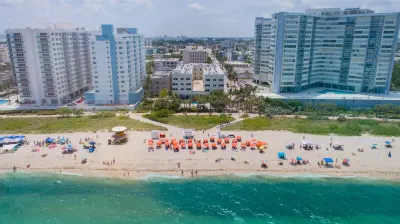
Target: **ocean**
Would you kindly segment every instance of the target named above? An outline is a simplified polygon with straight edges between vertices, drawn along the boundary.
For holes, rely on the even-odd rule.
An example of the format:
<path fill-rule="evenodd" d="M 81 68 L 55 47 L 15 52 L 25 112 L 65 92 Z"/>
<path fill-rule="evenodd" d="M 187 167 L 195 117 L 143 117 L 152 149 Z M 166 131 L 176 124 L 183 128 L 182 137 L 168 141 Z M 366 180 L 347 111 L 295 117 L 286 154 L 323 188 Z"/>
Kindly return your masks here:
<path fill-rule="evenodd" d="M 308 223 L 364 223 L 400 223 L 400 183 L 373 179 L 353 178 L 329 178 L 321 176 L 291 177 L 278 177 L 257 175 L 245 176 L 227 176 L 188 178 L 150 176 L 142 180 L 133 181 L 101 178 L 88 178 L 83 176 L 21 173 L 0 175 L 0 224 L 36 224 L 111 223 L 187 223 L 191 224 L 200 223 L 214 224 L 237 223 L 272 223 L 276 224 L 293 223 L 299 224 Z"/>

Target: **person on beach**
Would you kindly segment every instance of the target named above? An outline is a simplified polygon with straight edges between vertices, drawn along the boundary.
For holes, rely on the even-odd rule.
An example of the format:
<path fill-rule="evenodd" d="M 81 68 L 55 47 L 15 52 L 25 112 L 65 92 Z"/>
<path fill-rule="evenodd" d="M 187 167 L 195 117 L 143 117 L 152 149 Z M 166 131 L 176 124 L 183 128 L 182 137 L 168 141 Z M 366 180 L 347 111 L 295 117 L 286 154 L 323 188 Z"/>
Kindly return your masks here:
<path fill-rule="evenodd" d="M 198 170 L 197 169 L 195 173 L 197 177 L 198 174 Z"/>
<path fill-rule="evenodd" d="M 180 162 L 177 163 L 178 167 L 179 169 L 180 167 Z"/>
<path fill-rule="evenodd" d="M 115 159 L 113 157 L 113 164 L 115 164 Z"/>
<path fill-rule="evenodd" d="M 127 172 L 128 176 L 130 175 L 128 170 L 128 174 Z"/>
<path fill-rule="evenodd" d="M 191 171 L 191 177 L 193 177 L 193 171 Z"/>
<path fill-rule="evenodd" d="M 17 169 L 15 165 L 13 168 L 14 173 L 15 173 Z"/>
<path fill-rule="evenodd" d="M 76 161 L 76 154 L 74 154 L 74 158 Z"/>
<path fill-rule="evenodd" d="M 182 176 L 184 175 L 183 168 L 181 172 Z"/>

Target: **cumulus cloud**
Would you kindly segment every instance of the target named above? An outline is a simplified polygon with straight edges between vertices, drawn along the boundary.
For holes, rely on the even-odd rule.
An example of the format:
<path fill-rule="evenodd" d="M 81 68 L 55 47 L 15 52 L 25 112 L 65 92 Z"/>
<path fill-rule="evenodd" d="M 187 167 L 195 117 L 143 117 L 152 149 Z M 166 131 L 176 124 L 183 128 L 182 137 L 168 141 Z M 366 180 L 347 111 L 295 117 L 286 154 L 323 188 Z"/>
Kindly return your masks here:
<path fill-rule="evenodd" d="M 193 4 L 189 4 L 188 7 L 191 8 L 201 11 L 202 11 L 206 8 L 204 6 L 199 4 L 200 3 L 191 3 Z"/>

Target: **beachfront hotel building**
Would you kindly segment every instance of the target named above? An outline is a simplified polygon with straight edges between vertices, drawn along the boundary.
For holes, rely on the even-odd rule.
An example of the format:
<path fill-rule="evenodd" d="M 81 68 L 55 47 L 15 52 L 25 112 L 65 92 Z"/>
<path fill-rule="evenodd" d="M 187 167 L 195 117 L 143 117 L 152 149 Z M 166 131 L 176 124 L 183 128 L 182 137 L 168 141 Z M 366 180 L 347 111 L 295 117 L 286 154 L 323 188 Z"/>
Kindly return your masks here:
<path fill-rule="evenodd" d="M 172 75 L 171 79 L 172 85 L 172 91 L 178 93 L 180 97 L 185 99 L 190 98 L 195 95 L 204 94 L 208 94 L 212 91 L 225 91 L 226 83 L 227 81 L 226 74 L 217 64 L 193 63 L 189 64 L 180 64 L 177 68 L 172 71 Z"/>
<path fill-rule="evenodd" d="M 45 29 L 34 29 L 30 28 L 20 29 L 9 29 L 5 30 L 8 46 L 10 59 L 12 64 L 14 78 L 18 87 L 20 102 L 24 104 L 47 105 L 59 105 L 64 104 L 80 96 L 92 86 L 91 74 L 90 43 L 89 41 L 91 33 L 82 29 L 65 29 L 56 25 L 53 27 L 48 27 Z"/>
<path fill-rule="evenodd" d="M 400 23 L 400 13 L 375 13 L 371 10 L 367 9 L 354 8 L 342 10 L 338 8 L 330 8 L 326 9 L 310 9 L 303 13 L 295 13 L 281 12 L 273 14 L 271 18 L 257 17 L 255 21 L 255 41 L 254 78 L 256 82 L 270 85 L 272 92 L 276 93 L 289 92 L 299 92 L 316 87 L 340 90 L 338 91 L 361 92 L 388 93 L 390 88 L 396 48 Z"/>
<path fill-rule="evenodd" d="M 201 46 L 197 46 L 193 47 L 192 46 L 188 46 L 184 51 L 183 49 L 183 62 L 184 64 L 195 63 L 207 63 L 207 60 L 209 51 Z"/>
<path fill-rule="evenodd" d="M 100 34 L 94 35 L 91 41 L 93 89 L 85 94 L 85 99 L 87 104 L 104 105 L 111 105 L 134 104 L 141 100 L 143 93 L 142 85 L 146 76 L 144 36 L 137 33 L 137 28 L 117 28 L 115 33 L 113 25 L 102 25 Z"/>

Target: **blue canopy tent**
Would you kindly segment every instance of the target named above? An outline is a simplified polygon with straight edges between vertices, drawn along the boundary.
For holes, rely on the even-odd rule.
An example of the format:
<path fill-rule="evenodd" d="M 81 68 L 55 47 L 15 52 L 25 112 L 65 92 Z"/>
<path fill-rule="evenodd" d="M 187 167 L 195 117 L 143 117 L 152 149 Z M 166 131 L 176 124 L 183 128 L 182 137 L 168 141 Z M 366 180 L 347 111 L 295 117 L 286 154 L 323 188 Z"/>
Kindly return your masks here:
<path fill-rule="evenodd" d="M 393 147 L 392 146 L 391 142 L 389 141 L 385 141 L 385 146 L 389 148 Z"/>
<path fill-rule="evenodd" d="M 324 163 L 329 163 L 334 162 L 332 158 L 324 158 L 322 159 L 326 162 Z"/>
<path fill-rule="evenodd" d="M 286 154 L 283 152 L 278 152 L 278 154 L 277 154 L 279 158 L 281 158 L 282 159 L 283 157 L 284 159 Z"/>
<path fill-rule="evenodd" d="M 54 142 L 55 139 L 53 138 L 48 138 L 44 141 L 47 143 L 51 143 Z"/>
<path fill-rule="evenodd" d="M 302 159 L 302 157 L 296 157 L 297 161 L 301 161 Z"/>

